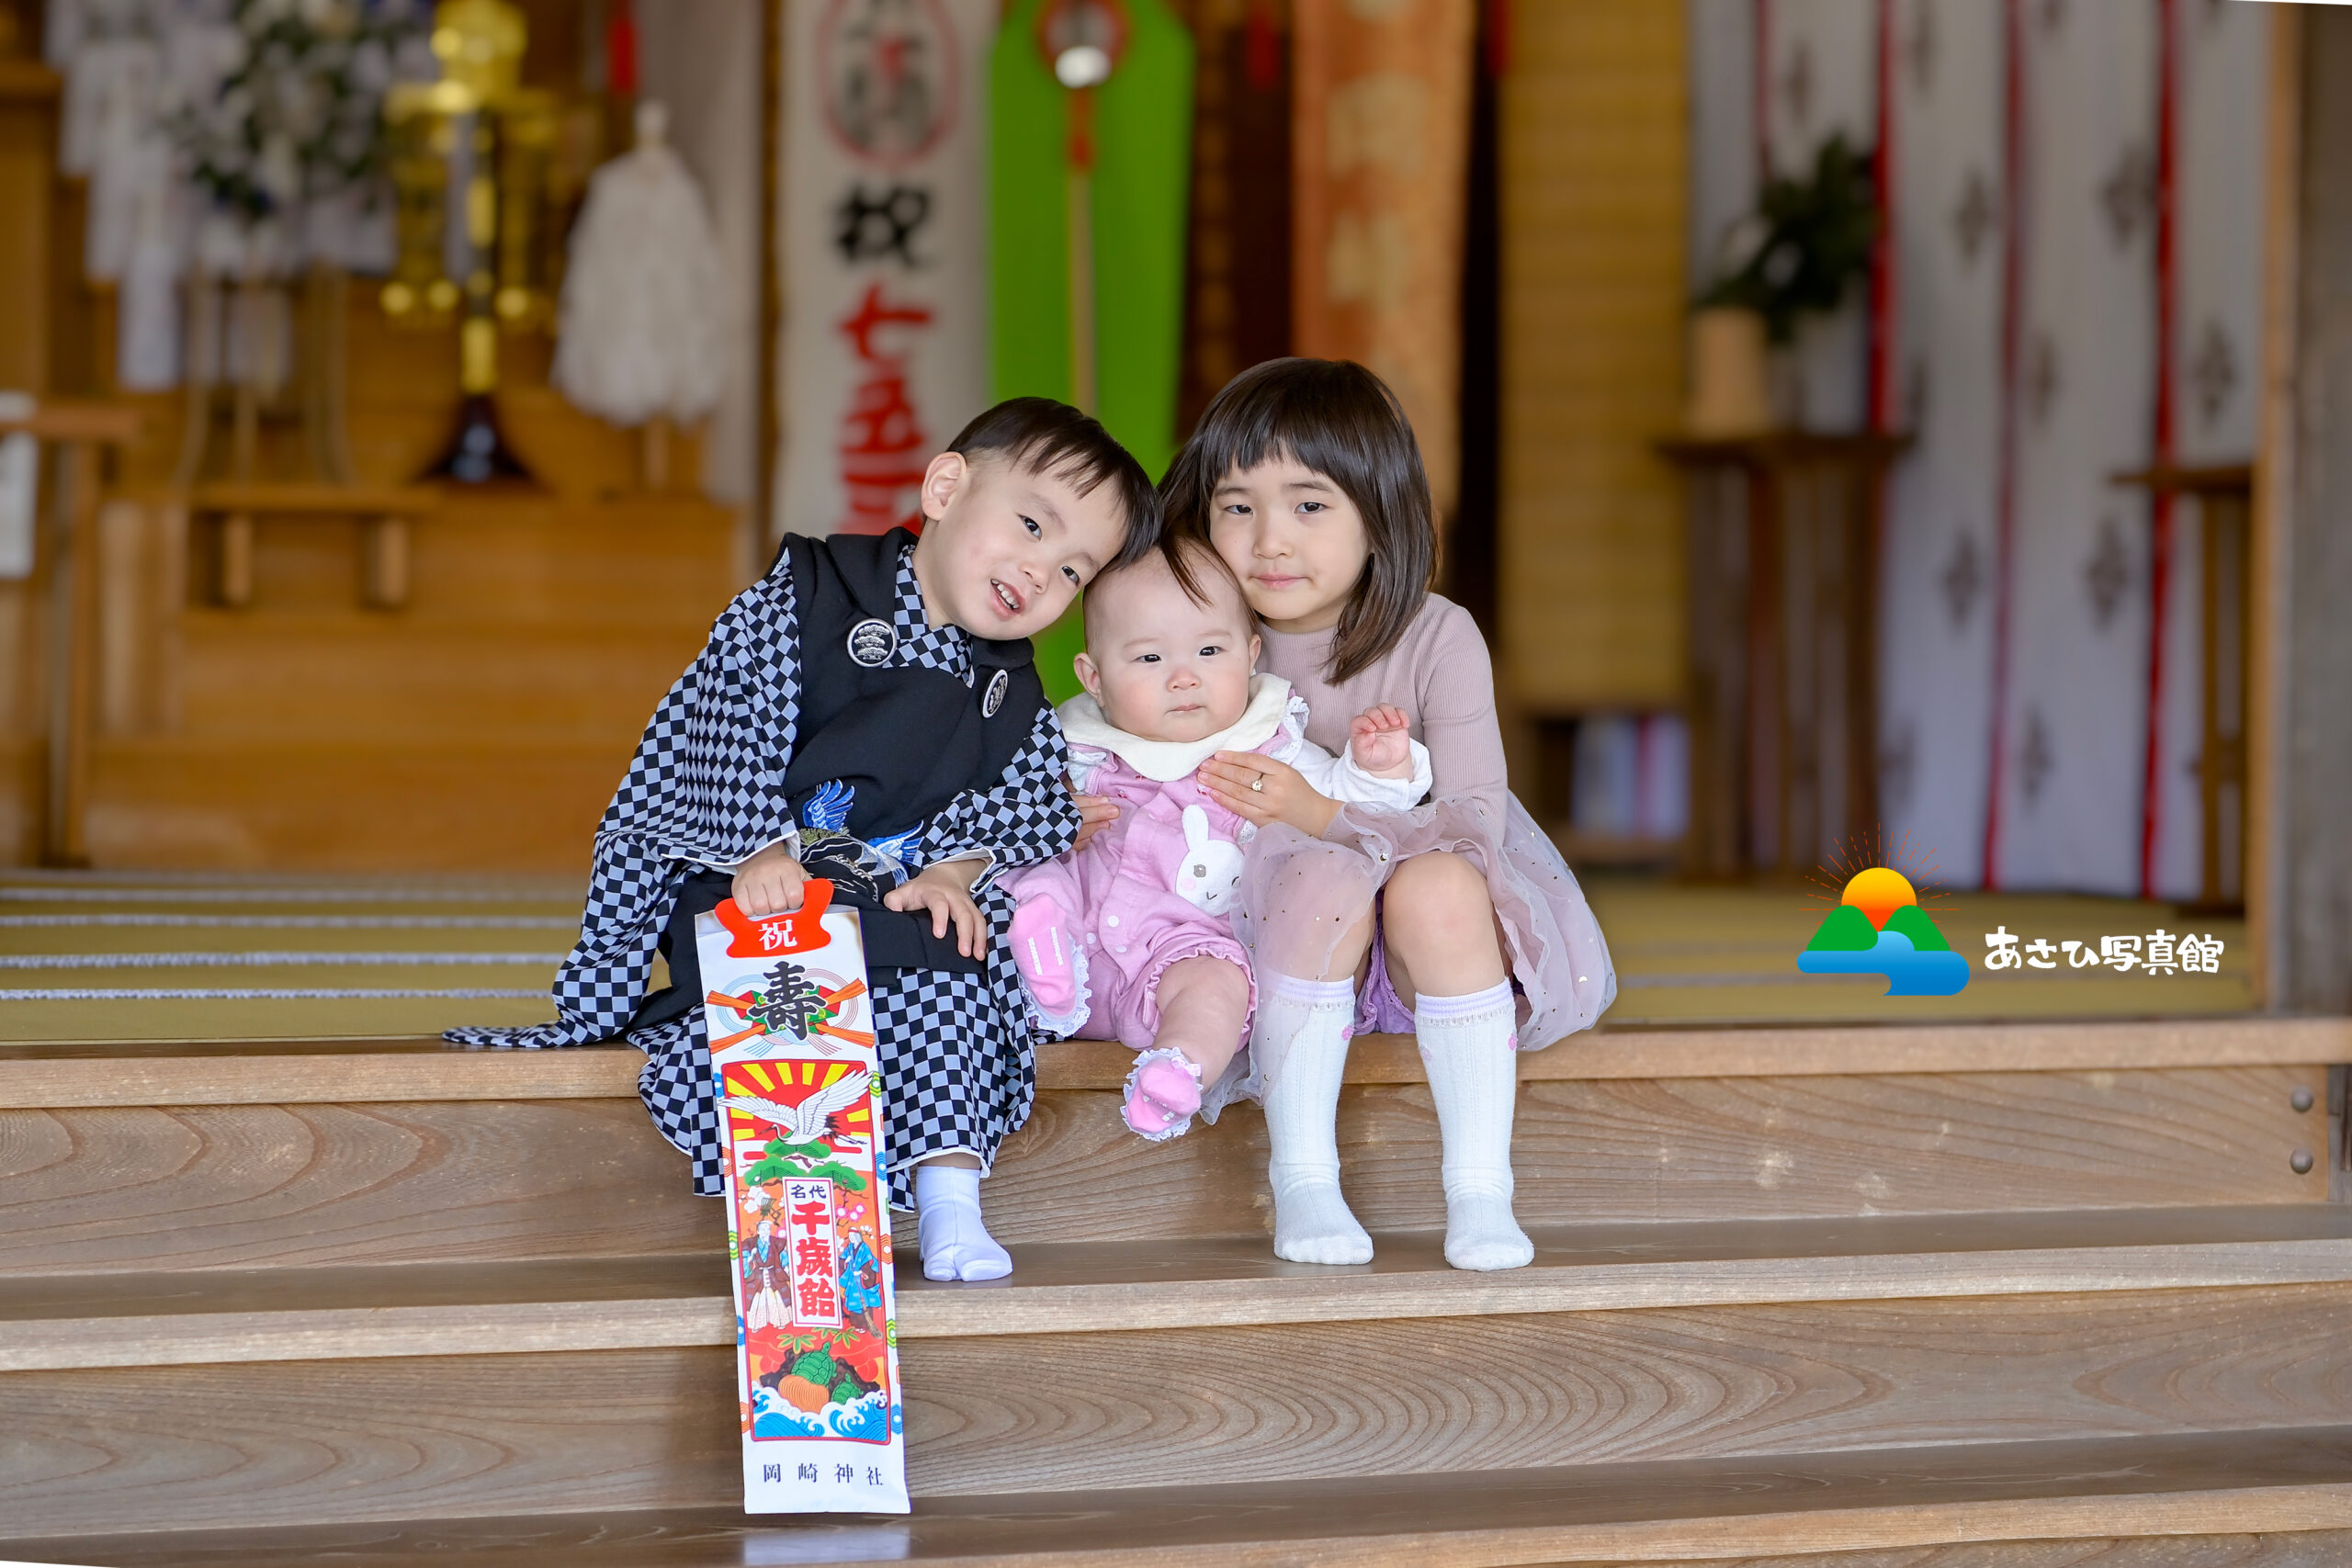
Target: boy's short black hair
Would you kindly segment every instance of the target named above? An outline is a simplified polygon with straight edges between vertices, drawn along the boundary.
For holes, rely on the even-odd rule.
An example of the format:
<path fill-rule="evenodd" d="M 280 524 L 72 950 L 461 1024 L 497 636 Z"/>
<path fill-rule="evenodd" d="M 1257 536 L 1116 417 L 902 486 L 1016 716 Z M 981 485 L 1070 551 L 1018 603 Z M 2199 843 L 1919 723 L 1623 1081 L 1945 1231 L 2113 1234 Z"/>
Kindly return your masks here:
<path fill-rule="evenodd" d="M 1140 463 L 1093 417 L 1055 400 L 1033 396 L 1007 399 L 974 418 L 949 444 L 947 449 L 969 458 L 983 454 L 999 455 L 1018 468 L 1064 479 L 1085 496 L 1104 483 L 1112 484 L 1126 526 L 1121 550 L 1107 567 L 1130 565 L 1158 548 L 1161 532 L 1161 508 L 1159 492 Z"/>

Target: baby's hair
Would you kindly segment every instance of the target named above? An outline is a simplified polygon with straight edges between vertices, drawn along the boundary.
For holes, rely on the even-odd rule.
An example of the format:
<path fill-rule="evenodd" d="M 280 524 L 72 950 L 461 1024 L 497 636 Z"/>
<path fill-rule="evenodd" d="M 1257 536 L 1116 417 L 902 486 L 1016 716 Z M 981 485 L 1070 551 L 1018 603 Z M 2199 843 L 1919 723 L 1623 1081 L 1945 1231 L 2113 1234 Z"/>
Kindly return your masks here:
<path fill-rule="evenodd" d="M 1192 603 L 1205 609 L 1213 604 L 1218 584 L 1229 586 L 1235 599 L 1241 605 L 1247 629 L 1254 629 L 1254 616 L 1249 612 L 1246 590 L 1238 576 L 1204 537 L 1164 532 L 1156 547 L 1134 560 L 1122 559 L 1100 572 L 1089 588 L 1097 591 L 1116 575 L 1156 560 L 1164 566 Z M 1096 594 L 1090 592 L 1087 603 L 1091 606 L 1097 602 Z M 1093 641 L 1091 619 L 1087 627 L 1089 642 Z"/>
<path fill-rule="evenodd" d="M 1338 620 L 1327 678 L 1342 682 L 1386 656 L 1423 605 L 1436 570 L 1436 536 L 1429 483 L 1410 424 L 1394 393 L 1379 377 L 1357 363 L 1295 357 L 1264 362 L 1237 376 L 1213 399 L 1160 485 L 1166 526 L 1171 533 L 1207 540 L 1218 487 L 1229 473 L 1284 456 L 1331 479 L 1359 510 L 1368 536 L 1370 558 Z"/>
<path fill-rule="evenodd" d="M 947 449 L 970 458 L 985 454 L 999 456 L 1019 470 L 1067 479 L 1084 496 L 1106 482 L 1113 485 L 1125 526 L 1121 548 L 1109 566 L 1125 566 L 1149 556 L 1161 541 L 1162 515 L 1159 496 L 1143 467 L 1098 421 L 1072 407 L 1044 397 L 1020 397 L 1003 400 L 974 418 L 950 443 Z"/>

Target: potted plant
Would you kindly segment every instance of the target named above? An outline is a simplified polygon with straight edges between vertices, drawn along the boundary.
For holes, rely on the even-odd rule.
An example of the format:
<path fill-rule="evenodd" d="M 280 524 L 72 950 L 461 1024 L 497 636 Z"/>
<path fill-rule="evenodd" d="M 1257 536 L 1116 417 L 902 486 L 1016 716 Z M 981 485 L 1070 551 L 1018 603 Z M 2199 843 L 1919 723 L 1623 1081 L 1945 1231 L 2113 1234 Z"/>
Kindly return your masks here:
<path fill-rule="evenodd" d="M 1882 221 L 1869 158 L 1837 133 L 1822 145 L 1807 177 L 1774 176 L 1767 182 L 1756 209 L 1726 231 L 1715 279 L 1696 299 L 1690 324 L 1691 394 L 1686 422 L 1694 435 L 1754 434 L 1776 423 L 1768 354 L 1792 344 L 1804 318 L 1835 312 L 1856 280 L 1867 272 Z"/>

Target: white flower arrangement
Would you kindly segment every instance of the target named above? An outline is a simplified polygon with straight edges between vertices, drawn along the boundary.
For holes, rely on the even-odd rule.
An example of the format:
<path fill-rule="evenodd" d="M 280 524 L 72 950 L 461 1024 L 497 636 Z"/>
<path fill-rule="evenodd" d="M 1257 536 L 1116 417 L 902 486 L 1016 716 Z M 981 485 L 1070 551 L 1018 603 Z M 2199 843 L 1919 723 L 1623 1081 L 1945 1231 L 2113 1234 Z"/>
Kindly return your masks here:
<path fill-rule="evenodd" d="M 394 81 L 430 72 L 425 8 L 418 0 L 234 0 L 226 26 L 213 29 L 217 88 L 197 93 L 164 120 L 190 180 L 215 215 L 232 227 L 228 248 L 271 230 L 290 239 L 309 209 L 357 197 L 371 208 L 384 200 L 379 187 L 386 146 L 381 101 Z M 209 237 L 202 248 L 219 257 L 222 243 Z"/>

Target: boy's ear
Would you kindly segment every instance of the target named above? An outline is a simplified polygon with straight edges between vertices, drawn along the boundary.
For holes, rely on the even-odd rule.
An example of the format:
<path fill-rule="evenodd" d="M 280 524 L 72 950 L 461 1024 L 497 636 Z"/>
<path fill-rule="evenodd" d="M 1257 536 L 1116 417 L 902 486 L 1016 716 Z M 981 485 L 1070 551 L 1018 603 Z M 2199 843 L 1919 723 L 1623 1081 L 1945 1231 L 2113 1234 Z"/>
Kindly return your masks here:
<path fill-rule="evenodd" d="M 1080 651 L 1074 659 L 1073 665 L 1074 671 L 1086 693 L 1100 704 L 1102 694 L 1101 671 L 1086 651 Z"/>
<path fill-rule="evenodd" d="M 950 502 L 970 475 L 970 464 L 963 454 L 944 451 L 933 457 L 926 468 L 920 493 L 921 511 L 927 521 L 936 521 L 944 514 Z"/>

